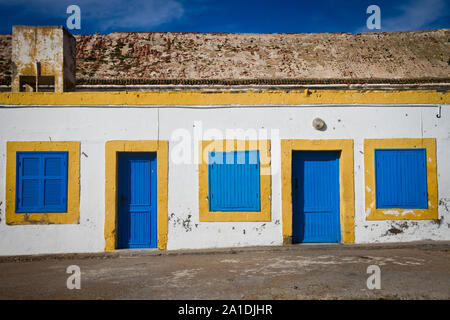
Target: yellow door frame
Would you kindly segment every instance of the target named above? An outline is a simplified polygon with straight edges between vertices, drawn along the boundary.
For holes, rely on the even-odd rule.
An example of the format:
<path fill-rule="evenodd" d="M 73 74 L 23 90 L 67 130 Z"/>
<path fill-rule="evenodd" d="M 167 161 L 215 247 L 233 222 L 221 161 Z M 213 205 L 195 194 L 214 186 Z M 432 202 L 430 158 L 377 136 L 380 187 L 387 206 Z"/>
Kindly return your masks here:
<path fill-rule="evenodd" d="M 354 166 L 353 139 L 347 139 L 309 140 L 301 139 L 281 139 L 281 184 L 282 192 L 282 221 L 283 243 L 287 244 L 292 242 L 292 181 L 292 151 L 340 151 L 339 177 L 340 193 L 340 209 L 341 241 L 344 243 L 354 243 L 354 217 L 355 213 L 354 204 Z"/>
<path fill-rule="evenodd" d="M 105 227 L 104 231 L 105 243 L 105 251 L 115 251 L 117 244 L 117 170 L 117 152 L 156 152 L 157 156 L 157 217 L 158 249 L 166 249 L 167 245 L 168 219 L 168 141 L 148 140 L 139 140 L 135 141 L 127 140 L 115 140 L 113 141 L 107 141 L 105 147 Z"/>

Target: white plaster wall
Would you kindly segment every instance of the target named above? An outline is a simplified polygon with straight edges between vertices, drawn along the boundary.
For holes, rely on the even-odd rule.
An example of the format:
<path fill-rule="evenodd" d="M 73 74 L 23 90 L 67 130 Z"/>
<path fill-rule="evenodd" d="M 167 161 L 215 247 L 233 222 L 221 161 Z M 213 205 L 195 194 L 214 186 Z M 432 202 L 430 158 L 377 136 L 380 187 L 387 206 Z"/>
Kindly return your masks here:
<path fill-rule="evenodd" d="M 280 139 L 354 139 L 355 203 L 355 242 L 363 243 L 426 240 L 450 240 L 450 146 L 450 107 L 444 104 L 441 118 L 435 117 L 439 109 L 435 106 L 318 106 L 207 108 L 102 108 L 0 108 L 0 255 L 48 253 L 97 252 L 104 250 L 104 188 L 105 168 L 104 150 L 106 141 L 120 139 L 135 140 L 154 139 L 169 140 L 169 212 L 168 249 L 224 247 L 258 245 L 282 245 L 280 159 Z M 198 168 L 196 163 L 175 164 L 172 160 L 174 147 L 179 146 L 179 141 L 171 141 L 171 136 L 176 130 L 183 129 L 190 133 L 192 149 L 196 143 L 196 138 L 212 129 L 220 130 L 225 136 L 225 129 L 266 129 L 271 140 L 272 172 L 272 221 L 265 222 L 198 222 Z M 80 225 L 59 225 L 9 226 L 5 224 L 5 189 L 6 141 L 25 141 L 30 140 L 81 140 L 80 183 Z M 364 203 L 363 138 L 405 138 L 429 137 L 437 138 L 438 191 L 440 224 L 435 221 L 406 221 L 407 228 L 404 221 L 366 221 Z M 327 124 L 327 131 L 318 131 L 312 128 L 311 121 L 316 117 L 321 117 Z M 391 235 L 387 232 L 393 226 L 402 229 L 402 233 Z"/>
<path fill-rule="evenodd" d="M 0 199 L 1 203 L 0 242 L 0 255 L 48 253 L 95 252 L 104 251 L 105 244 L 103 233 L 104 227 L 105 195 L 105 141 L 116 139 L 157 139 L 156 118 L 157 110 L 142 109 L 136 110 L 125 109 L 105 110 L 97 109 L 27 108 L 25 109 L 0 109 L 0 153 L 1 157 L 0 166 Z M 54 141 L 59 140 L 63 141 L 71 140 L 81 141 L 80 178 L 80 225 L 55 225 L 13 226 L 5 225 L 5 203 L 6 141 L 35 141 L 33 140 Z"/>

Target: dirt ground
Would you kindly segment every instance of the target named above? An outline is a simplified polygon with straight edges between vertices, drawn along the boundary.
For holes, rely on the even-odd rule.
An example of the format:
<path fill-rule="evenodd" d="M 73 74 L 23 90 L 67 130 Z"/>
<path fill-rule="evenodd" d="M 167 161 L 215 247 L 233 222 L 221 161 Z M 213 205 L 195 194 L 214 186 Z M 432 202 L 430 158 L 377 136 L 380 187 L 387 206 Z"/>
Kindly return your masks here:
<path fill-rule="evenodd" d="M 378 299 L 450 299 L 450 242 L 377 245 L 294 245 L 278 247 L 263 247 L 186 251 L 117 251 L 112 254 L 96 254 L 56 256 L 41 256 L 14 258 L 0 258 L 0 299 L 179 299 L 184 300 L 203 299 Z M 66 283 L 71 274 L 65 273 L 69 265 L 78 265 L 81 271 L 81 289 L 68 290 Z M 367 286 L 367 280 L 371 275 L 366 272 L 369 265 L 378 265 L 381 271 L 381 288 L 370 290 Z"/>

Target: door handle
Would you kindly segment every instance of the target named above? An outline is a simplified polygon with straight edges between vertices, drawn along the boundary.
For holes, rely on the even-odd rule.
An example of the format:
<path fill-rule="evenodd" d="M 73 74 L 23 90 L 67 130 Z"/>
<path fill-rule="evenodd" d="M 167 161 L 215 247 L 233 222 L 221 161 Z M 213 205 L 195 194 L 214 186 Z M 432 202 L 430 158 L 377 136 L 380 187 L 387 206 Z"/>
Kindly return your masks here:
<path fill-rule="evenodd" d="M 296 177 L 294 180 L 295 187 L 294 185 L 295 190 L 296 189 L 298 189 L 298 180 Z"/>
<path fill-rule="evenodd" d="M 119 204 L 123 207 L 124 206 L 125 198 L 123 194 L 121 194 L 120 200 L 121 204 Z"/>

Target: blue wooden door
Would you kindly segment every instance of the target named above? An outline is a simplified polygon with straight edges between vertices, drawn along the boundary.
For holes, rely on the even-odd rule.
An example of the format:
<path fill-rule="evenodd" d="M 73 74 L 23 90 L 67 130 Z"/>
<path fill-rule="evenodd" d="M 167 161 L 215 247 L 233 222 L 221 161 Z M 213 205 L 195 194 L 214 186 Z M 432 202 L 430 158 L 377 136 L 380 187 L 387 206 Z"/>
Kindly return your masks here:
<path fill-rule="evenodd" d="M 157 248 L 157 230 L 156 171 L 156 153 L 119 153 L 118 160 L 119 167 L 118 172 L 118 248 Z"/>
<path fill-rule="evenodd" d="M 293 242 L 340 242 L 339 193 L 339 152 L 335 151 L 300 151 L 293 152 L 292 161 L 293 232 Z"/>

